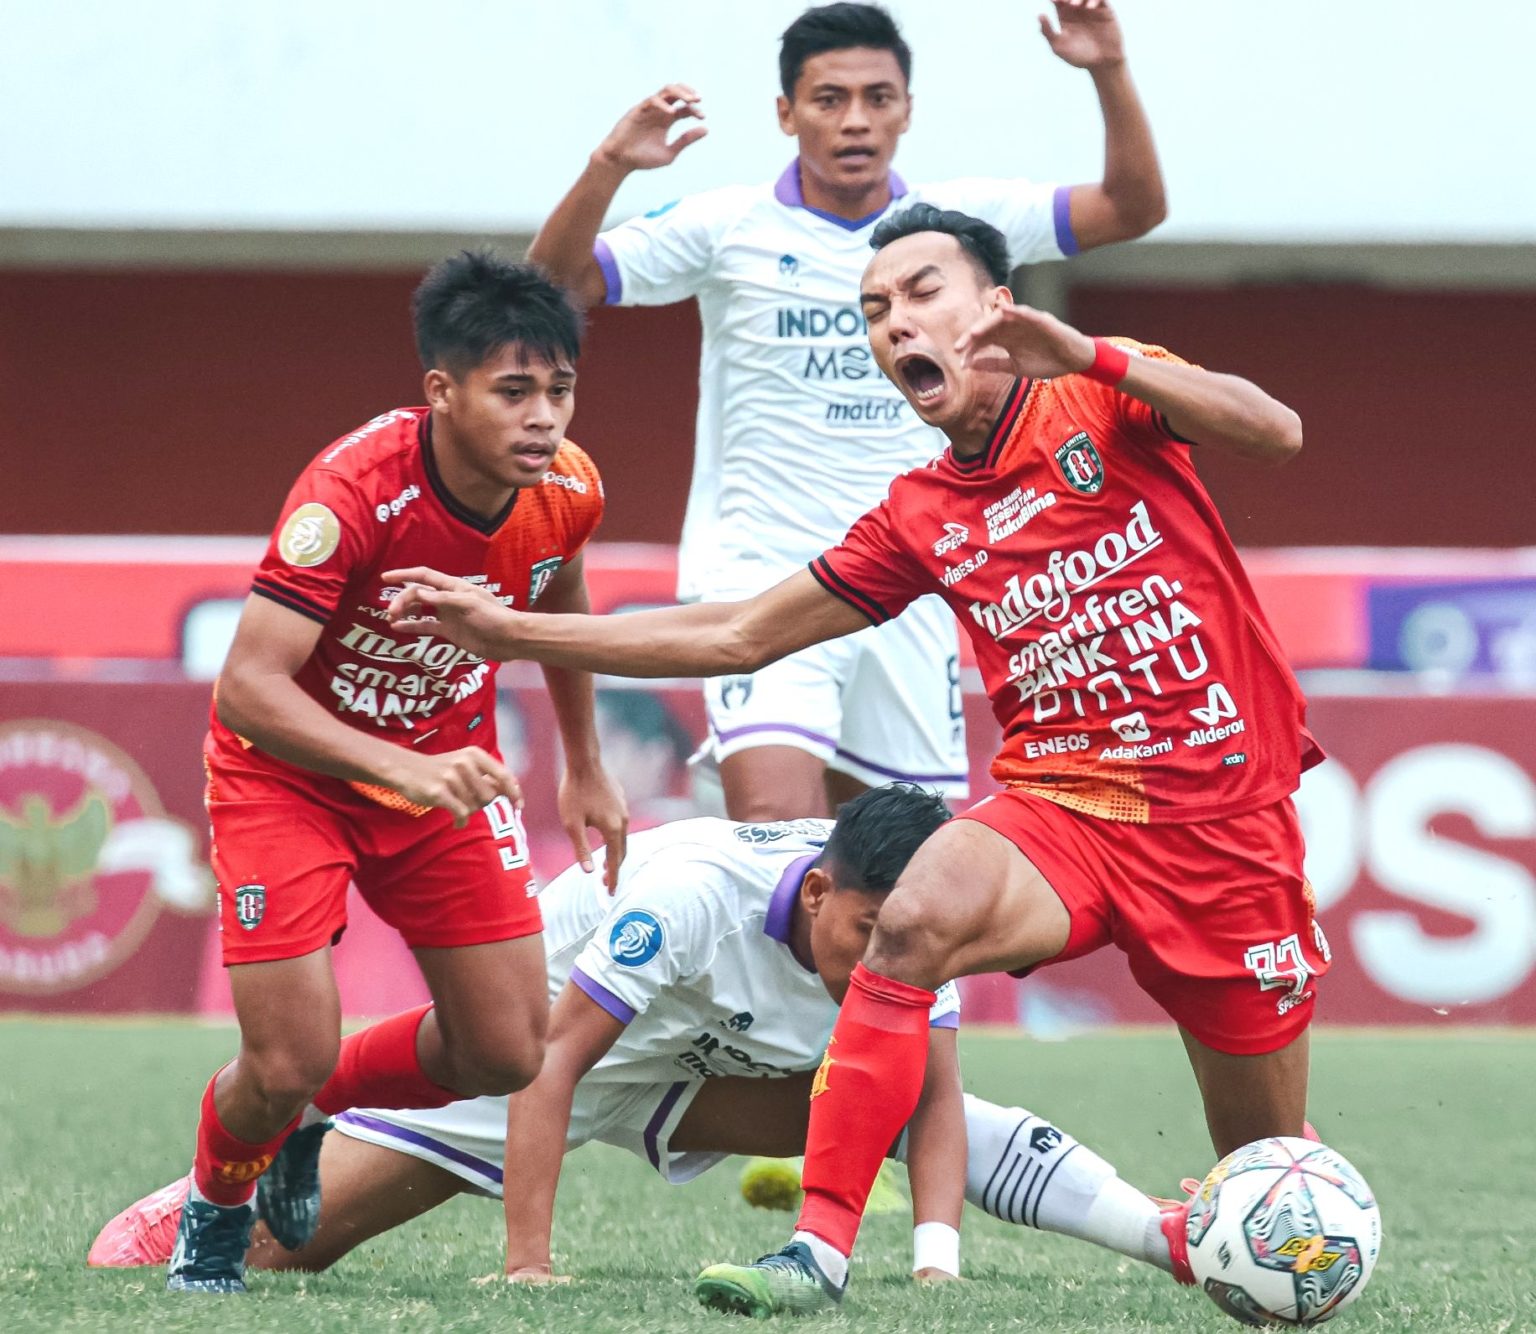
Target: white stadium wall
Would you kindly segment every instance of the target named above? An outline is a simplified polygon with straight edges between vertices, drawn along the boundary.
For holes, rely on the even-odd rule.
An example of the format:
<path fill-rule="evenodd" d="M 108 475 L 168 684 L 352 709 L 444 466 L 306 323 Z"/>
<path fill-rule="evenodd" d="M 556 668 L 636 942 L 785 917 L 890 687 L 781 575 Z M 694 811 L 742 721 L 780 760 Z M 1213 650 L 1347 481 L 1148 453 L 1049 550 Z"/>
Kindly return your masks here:
<path fill-rule="evenodd" d="M 619 196 L 618 214 L 645 209 L 685 192 L 777 174 L 790 151 L 773 124 L 776 36 L 802 6 L 799 0 L 764 0 L 751 6 L 707 0 L 682 8 L 629 0 L 575 0 L 560 7 L 505 0 L 327 0 L 320 4 L 247 5 L 224 0 L 76 0 L 68 8 L 0 0 L 11 60 L 0 88 L 0 229 L 79 228 L 532 231 L 620 111 L 667 79 L 691 80 L 705 96 L 713 134 L 665 174 L 634 179 Z M 1492 27 L 1423 0 L 1297 0 L 1278 6 L 1218 0 L 1122 0 L 1132 60 L 1163 151 L 1174 209 L 1159 241 L 1524 243 L 1536 240 L 1536 175 L 1525 169 L 1529 53 L 1536 45 L 1536 9 L 1505 6 Z M 1035 8 L 996 0 L 892 0 L 915 49 L 916 120 L 899 165 L 913 177 L 1004 172 L 1067 180 L 1097 177 L 1102 139 L 1089 79 L 1054 60 L 1035 29 Z"/>

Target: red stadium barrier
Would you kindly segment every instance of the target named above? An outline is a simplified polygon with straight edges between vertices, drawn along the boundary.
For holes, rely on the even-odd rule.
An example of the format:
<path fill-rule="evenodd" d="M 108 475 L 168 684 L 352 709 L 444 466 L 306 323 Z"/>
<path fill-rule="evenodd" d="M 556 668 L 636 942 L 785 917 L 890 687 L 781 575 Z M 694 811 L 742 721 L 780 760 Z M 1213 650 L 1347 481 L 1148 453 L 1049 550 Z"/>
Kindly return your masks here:
<path fill-rule="evenodd" d="M 1334 759 L 1309 777 L 1300 801 L 1309 841 L 1309 864 L 1335 960 L 1321 994 L 1321 1018 L 1339 1023 L 1534 1023 L 1536 1007 L 1536 698 L 1524 696 L 1374 698 L 1326 696 L 1313 700 L 1312 722 Z M 206 684 L 0 681 L 0 783 L 0 1010 L 219 1012 L 228 1005 L 208 905 L 199 745 L 209 696 Z M 603 694 L 604 746 L 642 825 L 691 813 L 685 753 L 702 720 L 696 689 L 678 686 Z M 967 984 L 970 1021 L 1023 1022 L 1042 1035 L 1082 1026 L 1158 1021 L 1159 1013 L 1130 983 L 1123 962 L 1108 952 L 1019 982 L 980 978 Z M 524 776 L 536 866 L 546 878 L 570 860 L 554 811 L 555 729 L 535 671 L 519 669 L 500 716 L 509 762 Z M 348 1012 L 380 1013 L 414 1002 L 422 989 L 397 940 L 359 905 L 336 958 Z M 975 785 L 982 792 L 995 729 L 982 698 L 967 698 Z"/>

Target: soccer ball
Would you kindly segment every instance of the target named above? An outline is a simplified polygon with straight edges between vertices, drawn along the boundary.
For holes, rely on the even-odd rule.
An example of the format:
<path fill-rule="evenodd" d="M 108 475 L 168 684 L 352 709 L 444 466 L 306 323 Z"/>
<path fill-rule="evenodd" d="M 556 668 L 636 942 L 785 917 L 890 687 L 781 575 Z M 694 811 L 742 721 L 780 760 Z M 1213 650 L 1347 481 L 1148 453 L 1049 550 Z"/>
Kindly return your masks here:
<path fill-rule="evenodd" d="M 1302 1138 L 1278 1137 L 1256 1141 L 1229 1154 L 1206 1176 L 1191 1202 L 1186 1229 L 1190 1267 L 1205 1293 L 1228 1314 L 1249 1325 L 1311 1326 L 1327 1320 L 1359 1296 L 1372 1274 L 1381 1243 L 1380 1213 L 1372 1193 L 1362 1176 L 1340 1154 L 1322 1144 Z"/>

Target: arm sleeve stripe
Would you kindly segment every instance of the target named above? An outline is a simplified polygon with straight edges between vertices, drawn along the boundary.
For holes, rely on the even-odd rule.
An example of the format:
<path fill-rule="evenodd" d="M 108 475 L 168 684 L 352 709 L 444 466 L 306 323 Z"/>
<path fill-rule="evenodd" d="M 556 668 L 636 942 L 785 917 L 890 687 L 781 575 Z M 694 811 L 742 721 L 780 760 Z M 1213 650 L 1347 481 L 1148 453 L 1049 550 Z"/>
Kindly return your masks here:
<path fill-rule="evenodd" d="M 605 286 L 604 304 L 617 305 L 622 304 L 623 294 L 622 275 L 610 246 L 600 235 L 594 242 L 594 257 L 604 278 Z"/>
<path fill-rule="evenodd" d="M 286 608 L 324 625 L 330 621 L 332 614 L 319 609 L 312 603 L 287 591 L 259 582 L 254 582 L 251 590 L 253 594 L 264 597 Z"/>
<path fill-rule="evenodd" d="M 1071 257 L 1079 254 L 1080 246 L 1072 230 L 1070 218 L 1071 186 L 1060 186 L 1055 191 L 1053 197 L 1053 220 L 1055 235 L 1058 247 L 1064 256 Z"/>
<path fill-rule="evenodd" d="M 1159 429 L 1170 438 L 1184 444 L 1194 446 L 1198 442 L 1185 438 L 1174 431 L 1165 414 L 1157 410 L 1154 414 L 1154 420 Z"/>
<path fill-rule="evenodd" d="M 826 590 L 847 603 L 878 626 L 891 619 L 890 614 L 875 600 L 849 584 L 836 573 L 824 556 L 818 556 L 809 566 L 810 572 Z"/>
<path fill-rule="evenodd" d="M 578 967 L 573 967 L 568 980 L 584 993 L 615 1019 L 626 1025 L 635 1019 L 637 1012 L 629 1004 Z"/>

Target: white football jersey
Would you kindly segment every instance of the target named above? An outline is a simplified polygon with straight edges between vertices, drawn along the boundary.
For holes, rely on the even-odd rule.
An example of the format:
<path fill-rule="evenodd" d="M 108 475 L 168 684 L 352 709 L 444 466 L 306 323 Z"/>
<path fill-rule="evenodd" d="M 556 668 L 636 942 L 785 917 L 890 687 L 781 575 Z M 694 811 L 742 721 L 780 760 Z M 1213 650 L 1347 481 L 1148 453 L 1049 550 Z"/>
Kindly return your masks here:
<path fill-rule="evenodd" d="M 632 835 L 614 897 L 602 885 L 602 856 L 593 875 L 574 866 L 552 881 L 540 895 L 552 1000 L 569 980 L 627 1026 L 614 1045 L 583 1081 L 663 1084 L 721 1076 L 778 1077 L 817 1068 L 838 1012 L 817 973 L 799 964 L 788 944 L 792 907 L 805 873 L 819 854 L 832 828 L 830 820 L 807 819 L 767 824 L 743 824 L 698 817 Z M 930 1014 L 933 1026 L 957 1027 L 960 1001 L 953 983 L 944 985 Z"/>
<path fill-rule="evenodd" d="M 794 572 L 841 538 L 854 521 L 882 500 L 895 477 L 942 452 L 943 438 L 920 419 L 874 363 L 857 294 L 875 224 L 890 212 L 921 202 L 978 216 L 1004 232 L 1013 265 L 1059 259 L 1076 251 L 1068 220 L 1068 189 L 1024 180 L 964 179 L 910 189 L 893 174 L 891 205 L 854 223 L 804 205 L 796 161 L 775 184 L 725 188 L 689 196 L 602 233 L 595 248 L 612 304 L 657 305 L 697 297 L 703 332 L 694 468 L 679 556 L 679 597 L 721 599 L 752 595 Z"/>

